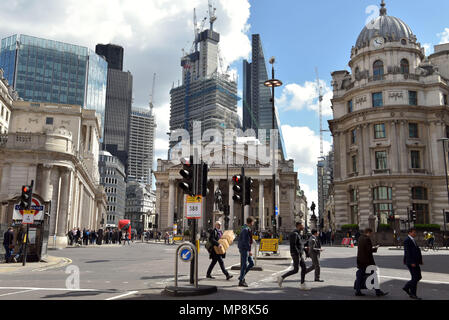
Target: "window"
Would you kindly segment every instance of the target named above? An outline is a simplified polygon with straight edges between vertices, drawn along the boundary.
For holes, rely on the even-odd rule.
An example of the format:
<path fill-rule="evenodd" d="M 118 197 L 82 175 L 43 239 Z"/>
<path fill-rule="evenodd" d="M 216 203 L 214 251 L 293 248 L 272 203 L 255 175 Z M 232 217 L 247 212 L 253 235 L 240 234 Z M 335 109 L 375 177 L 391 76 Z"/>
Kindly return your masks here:
<path fill-rule="evenodd" d="M 392 200 L 392 188 L 386 187 L 378 187 L 373 189 L 373 199 L 376 200 Z"/>
<path fill-rule="evenodd" d="M 445 106 L 448 105 L 448 95 L 444 94 L 443 97 L 443 102 Z"/>
<path fill-rule="evenodd" d="M 409 63 L 407 59 L 402 59 L 400 63 L 401 73 L 404 74 L 409 74 Z"/>
<path fill-rule="evenodd" d="M 356 144 L 356 129 L 355 129 L 351 131 L 351 144 Z"/>
<path fill-rule="evenodd" d="M 376 124 L 375 126 L 374 124 L 375 139 L 387 138 L 386 137 L 385 124 Z"/>
<path fill-rule="evenodd" d="M 380 60 L 378 60 L 374 62 L 373 67 L 373 79 L 376 80 L 383 80 L 384 70 L 384 66 L 382 61 Z"/>
<path fill-rule="evenodd" d="M 420 161 L 420 152 L 418 151 L 411 151 L 411 168 L 414 169 L 419 169 L 421 168 Z"/>
<path fill-rule="evenodd" d="M 373 93 L 372 95 L 373 103 L 373 107 L 382 107 L 383 105 L 383 96 L 382 92 L 378 92 L 380 93 Z"/>
<path fill-rule="evenodd" d="M 46 120 L 46 125 L 53 125 L 53 118 L 51 117 L 47 117 Z"/>
<path fill-rule="evenodd" d="M 393 211 L 393 207 L 391 202 L 392 200 L 392 188 L 388 187 L 377 187 L 373 189 L 373 203 L 375 215 L 378 217 L 380 224 L 388 224 L 388 217 Z"/>
<path fill-rule="evenodd" d="M 411 105 L 416 106 L 417 104 L 417 92 L 415 91 L 409 91 L 409 105 Z"/>
<path fill-rule="evenodd" d="M 379 170 L 384 170 L 388 168 L 387 165 L 387 152 L 385 151 L 380 151 L 375 153 L 376 159 L 376 169 Z"/>
<path fill-rule="evenodd" d="M 356 205 L 350 207 L 351 213 L 351 224 L 359 224 L 358 219 L 358 206 Z"/>
<path fill-rule="evenodd" d="M 348 113 L 352 113 L 353 111 L 353 100 L 349 100 L 351 101 L 348 101 Z"/>
<path fill-rule="evenodd" d="M 352 172 L 355 173 L 357 172 L 357 156 L 355 155 L 353 156 L 352 157 Z"/>
<path fill-rule="evenodd" d="M 412 138 L 417 138 L 419 137 L 418 132 L 418 124 L 416 123 L 409 123 L 409 137 Z"/>
<path fill-rule="evenodd" d="M 9 121 L 9 113 L 10 112 L 6 111 L 6 121 Z"/>
<path fill-rule="evenodd" d="M 350 192 L 350 201 L 348 202 L 353 203 L 357 202 L 357 190 L 355 189 L 351 189 Z"/>
<path fill-rule="evenodd" d="M 412 188 L 412 199 L 415 200 L 428 200 L 427 193 L 427 189 L 422 187 L 416 187 Z"/>

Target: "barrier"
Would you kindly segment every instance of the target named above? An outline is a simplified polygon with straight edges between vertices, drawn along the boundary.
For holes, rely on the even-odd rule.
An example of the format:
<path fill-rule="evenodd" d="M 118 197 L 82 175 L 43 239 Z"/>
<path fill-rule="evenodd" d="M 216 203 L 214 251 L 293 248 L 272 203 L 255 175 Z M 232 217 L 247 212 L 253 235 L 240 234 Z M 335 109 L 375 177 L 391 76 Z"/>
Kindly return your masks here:
<path fill-rule="evenodd" d="M 350 246 L 351 244 L 351 242 L 352 238 L 344 238 L 343 237 L 342 242 L 341 244 L 346 246 Z"/>
<path fill-rule="evenodd" d="M 259 252 L 275 252 L 277 253 L 279 249 L 279 239 L 261 239 L 259 248 Z"/>

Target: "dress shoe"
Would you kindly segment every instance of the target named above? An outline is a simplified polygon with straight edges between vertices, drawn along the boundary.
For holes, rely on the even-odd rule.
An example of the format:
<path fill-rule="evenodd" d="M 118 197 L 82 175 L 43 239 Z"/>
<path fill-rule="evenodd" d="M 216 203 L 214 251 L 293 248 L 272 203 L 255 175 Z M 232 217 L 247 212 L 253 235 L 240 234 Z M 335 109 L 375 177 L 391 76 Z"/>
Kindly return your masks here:
<path fill-rule="evenodd" d="M 324 282 L 324 280 L 318 279 L 316 280 L 313 281 L 315 282 Z"/>
<path fill-rule="evenodd" d="M 248 284 L 244 281 L 240 281 L 238 285 L 240 287 L 248 287 Z"/>
<path fill-rule="evenodd" d="M 229 273 L 226 277 L 226 280 L 231 280 L 229 279 L 233 278 L 233 275 L 229 275 Z"/>
<path fill-rule="evenodd" d="M 361 292 L 357 292 L 356 291 L 355 296 L 367 296 Z"/>
<path fill-rule="evenodd" d="M 207 275 L 206 278 L 213 279 L 214 279 L 216 278 L 210 275 Z"/>
<path fill-rule="evenodd" d="M 380 292 L 376 292 L 376 296 L 380 297 L 381 296 L 385 296 L 389 294 L 389 292 L 378 291 Z"/>
<path fill-rule="evenodd" d="M 411 298 L 415 300 L 422 300 L 422 298 L 418 297 L 415 295 L 410 295 L 410 299 Z"/>
<path fill-rule="evenodd" d="M 402 290 L 404 290 L 410 297 L 411 295 L 411 294 L 408 288 L 402 288 Z"/>

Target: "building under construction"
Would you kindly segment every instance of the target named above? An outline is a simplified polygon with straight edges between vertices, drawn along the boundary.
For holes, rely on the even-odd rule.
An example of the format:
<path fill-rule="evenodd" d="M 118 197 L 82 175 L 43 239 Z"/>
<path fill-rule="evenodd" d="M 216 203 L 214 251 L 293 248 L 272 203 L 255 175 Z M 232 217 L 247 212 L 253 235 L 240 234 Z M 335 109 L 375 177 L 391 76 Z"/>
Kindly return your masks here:
<path fill-rule="evenodd" d="M 186 129 L 193 139 L 193 121 L 201 121 L 201 134 L 210 129 L 217 129 L 224 138 L 224 129 L 234 129 L 240 127 L 237 111 L 237 102 L 239 98 L 237 94 L 237 81 L 228 74 L 222 70 L 223 65 L 219 50 L 220 34 L 213 30 L 213 24 L 216 19 L 215 14 L 209 6 L 210 20 L 210 29 L 204 31 L 197 25 L 195 17 L 195 38 L 191 52 L 181 59 L 181 65 L 183 69 L 183 76 L 182 85 L 172 89 L 170 93 L 171 97 L 170 131 L 178 129 Z M 170 142 L 170 150 L 174 145 L 178 142 Z"/>

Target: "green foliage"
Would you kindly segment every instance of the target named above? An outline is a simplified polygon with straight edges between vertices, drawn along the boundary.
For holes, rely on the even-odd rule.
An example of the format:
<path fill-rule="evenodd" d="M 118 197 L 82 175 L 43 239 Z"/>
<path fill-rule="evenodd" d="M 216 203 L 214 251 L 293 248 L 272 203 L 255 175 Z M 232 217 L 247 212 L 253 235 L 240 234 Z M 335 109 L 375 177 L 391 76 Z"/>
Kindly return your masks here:
<path fill-rule="evenodd" d="M 379 229 L 381 231 L 386 230 L 390 230 L 392 229 L 390 225 L 388 224 L 380 224 Z"/>
<path fill-rule="evenodd" d="M 340 228 L 343 230 L 352 230 L 350 229 L 354 230 L 354 231 L 359 229 L 359 225 L 357 224 L 347 224 L 345 225 L 344 225 Z"/>
<path fill-rule="evenodd" d="M 184 232 L 184 236 L 190 236 L 190 230 L 185 230 Z"/>
<path fill-rule="evenodd" d="M 437 224 L 415 224 L 415 228 L 418 230 L 427 231 L 439 231 L 441 228 L 441 226 Z"/>

